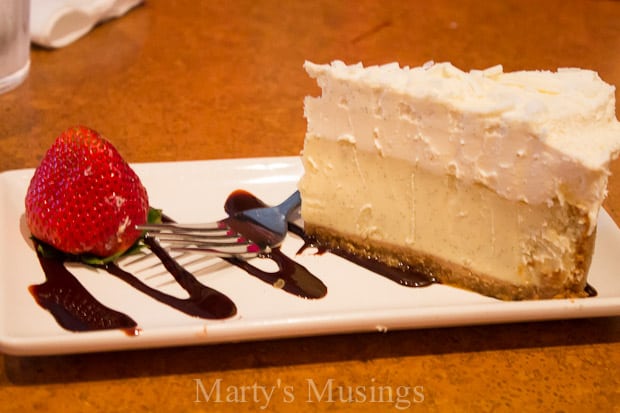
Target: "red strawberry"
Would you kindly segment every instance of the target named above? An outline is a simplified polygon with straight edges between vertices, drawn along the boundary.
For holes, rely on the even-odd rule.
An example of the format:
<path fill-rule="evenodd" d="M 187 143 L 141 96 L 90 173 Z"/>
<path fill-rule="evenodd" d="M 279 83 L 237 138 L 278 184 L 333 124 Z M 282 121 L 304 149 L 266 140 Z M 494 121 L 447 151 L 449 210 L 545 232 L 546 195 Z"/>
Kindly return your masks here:
<path fill-rule="evenodd" d="M 103 258 L 121 253 L 130 247 L 142 234 L 134 226 L 146 223 L 149 206 L 147 193 L 136 174 L 107 140 L 96 132 L 86 127 L 78 126 L 69 129 L 60 134 L 46 154 L 34 174 L 26 195 L 26 217 L 29 229 L 34 237 L 66 253 L 73 254 L 90 254 Z"/>

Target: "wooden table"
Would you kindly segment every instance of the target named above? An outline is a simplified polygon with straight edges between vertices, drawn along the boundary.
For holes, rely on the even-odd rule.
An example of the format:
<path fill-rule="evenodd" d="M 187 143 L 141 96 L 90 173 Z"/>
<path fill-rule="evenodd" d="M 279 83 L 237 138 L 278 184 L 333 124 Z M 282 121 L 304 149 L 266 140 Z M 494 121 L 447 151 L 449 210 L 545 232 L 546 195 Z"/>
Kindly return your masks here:
<path fill-rule="evenodd" d="M 301 99 L 318 91 L 301 67 L 305 59 L 325 63 L 335 59 L 373 64 L 395 61 L 415 67 L 429 60 L 450 61 L 462 69 L 483 68 L 501 63 L 506 71 L 574 66 L 596 70 L 606 82 L 620 86 L 620 2 L 616 1 L 398 1 L 237 1 L 151 0 L 122 18 L 102 24 L 84 38 L 61 50 L 32 49 L 32 71 L 23 86 L 0 97 L 0 171 L 36 166 L 58 132 L 72 124 L 87 124 L 110 138 L 130 162 L 298 155 L 306 128 Z M 620 316 L 605 318 L 359 334 L 93 354 L 34 357 L 0 356 L 0 411 L 128 411 L 256 411 L 348 410 L 488 411 L 620 411 Z M 377 403 L 307 402 L 304 397 L 285 398 L 284 386 L 303 394 L 310 380 L 322 384 L 331 378 L 344 387 L 370 386 L 410 387 L 410 403 Z M 219 381 L 222 386 L 281 386 L 268 405 L 248 395 L 247 402 L 196 402 L 198 381 L 209 387 Z M 615 162 L 605 209 L 620 223 L 620 165 Z"/>

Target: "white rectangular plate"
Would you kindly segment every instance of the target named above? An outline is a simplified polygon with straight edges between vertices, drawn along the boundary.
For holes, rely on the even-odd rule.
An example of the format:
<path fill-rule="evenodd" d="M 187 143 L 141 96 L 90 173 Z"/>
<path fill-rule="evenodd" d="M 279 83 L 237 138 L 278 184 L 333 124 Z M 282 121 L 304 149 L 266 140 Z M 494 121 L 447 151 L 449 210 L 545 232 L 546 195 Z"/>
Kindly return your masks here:
<path fill-rule="evenodd" d="M 420 328 L 620 315 L 620 255 L 616 252 L 620 241 L 620 231 L 604 210 L 600 213 L 596 248 L 588 281 L 598 292 L 598 296 L 589 298 L 512 302 L 505 302 L 451 287 L 438 285 L 422 288 L 404 287 L 333 255 L 295 254 L 304 242 L 291 234 L 281 249 L 306 267 L 327 285 L 328 293 L 324 298 L 315 300 L 302 299 L 275 288 L 216 258 L 193 270 L 200 281 L 228 295 L 238 307 L 238 314 L 230 319 L 216 321 L 193 318 L 149 298 L 122 281 L 105 273 L 82 267 L 71 267 L 72 271 L 84 286 L 101 302 L 132 317 L 142 330 L 139 336 L 131 337 L 119 330 L 76 333 L 62 329 L 50 314 L 37 304 L 27 288 L 46 279 L 29 241 L 23 218 L 25 192 L 34 170 L 18 170 L 0 173 L 0 352 L 17 355 L 32 355 L 72 353 L 199 344 L 326 334 Z M 277 203 L 294 191 L 303 169 L 298 157 L 279 157 L 132 165 L 148 190 L 151 203 L 179 221 L 190 222 L 215 220 L 224 217 L 223 202 L 234 189 L 246 189 L 270 204 Z M 182 291 L 168 274 L 152 274 L 140 277 L 146 283 L 168 293 L 181 295 Z"/>

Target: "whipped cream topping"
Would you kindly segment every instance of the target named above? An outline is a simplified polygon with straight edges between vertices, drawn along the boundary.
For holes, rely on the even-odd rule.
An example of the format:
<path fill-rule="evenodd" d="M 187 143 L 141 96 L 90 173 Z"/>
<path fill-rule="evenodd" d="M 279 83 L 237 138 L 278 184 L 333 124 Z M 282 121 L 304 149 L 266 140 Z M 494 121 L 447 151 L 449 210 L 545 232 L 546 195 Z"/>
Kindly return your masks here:
<path fill-rule="evenodd" d="M 489 187 L 505 198 L 534 204 L 560 202 L 568 202 L 587 211 L 590 218 L 590 231 L 594 229 L 598 212 L 605 196 L 610 161 L 620 154 L 620 125 L 615 115 L 615 88 L 601 80 L 595 71 L 568 68 L 555 71 L 525 71 L 504 73 L 501 66 L 465 72 L 448 63 L 428 63 L 421 67 L 401 67 L 396 63 L 364 68 L 361 64 L 349 65 L 336 61 L 326 66 L 307 62 L 304 66 L 309 75 L 317 80 L 323 92 L 321 97 L 307 97 L 305 101 L 305 115 L 308 121 L 308 134 L 355 145 L 359 150 L 376 152 L 379 156 L 403 159 L 433 173 L 454 175 L 460 179 L 474 181 Z"/>

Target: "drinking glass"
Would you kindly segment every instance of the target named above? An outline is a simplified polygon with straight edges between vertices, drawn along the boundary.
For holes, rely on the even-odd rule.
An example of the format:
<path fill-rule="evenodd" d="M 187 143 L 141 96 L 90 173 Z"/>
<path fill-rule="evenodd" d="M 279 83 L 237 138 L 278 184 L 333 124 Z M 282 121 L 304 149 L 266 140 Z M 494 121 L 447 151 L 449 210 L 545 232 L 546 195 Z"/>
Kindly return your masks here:
<path fill-rule="evenodd" d="M 15 88 L 25 79 L 28 73 L 30 65 L 30 39 L 29 26 L 30 0 L 0 0 L 0 94 Z"/>

